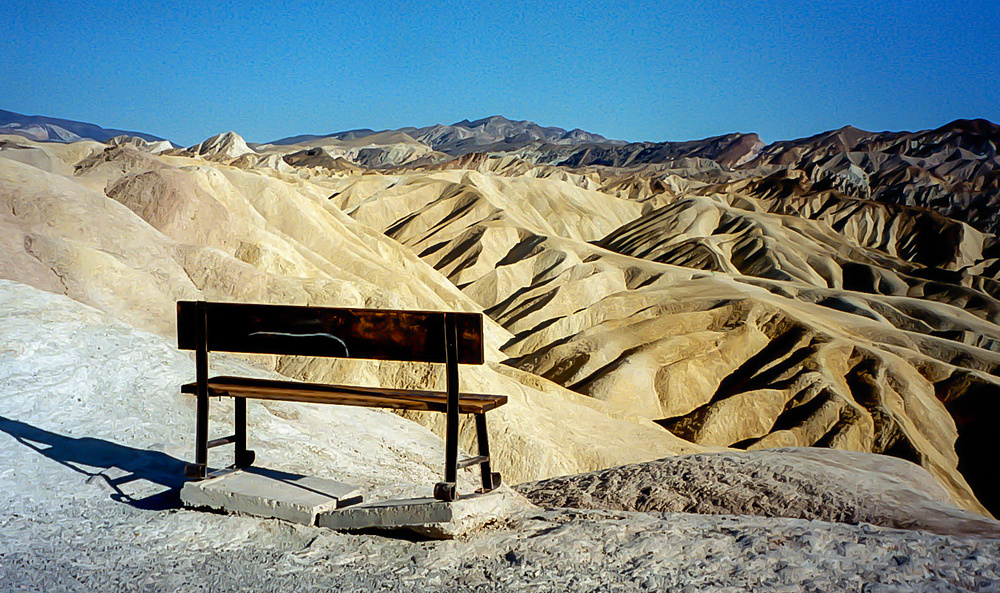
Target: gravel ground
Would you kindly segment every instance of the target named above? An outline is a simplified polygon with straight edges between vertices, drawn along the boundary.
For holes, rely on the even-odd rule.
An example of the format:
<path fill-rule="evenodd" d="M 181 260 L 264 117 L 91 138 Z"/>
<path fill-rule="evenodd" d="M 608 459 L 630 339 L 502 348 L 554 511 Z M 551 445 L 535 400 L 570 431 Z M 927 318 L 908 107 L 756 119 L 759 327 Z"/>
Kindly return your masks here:
<path fill-rule="evenodd" d="M 7 501 L 0 525 L 0 591 L 143 591 L 416 591 L 620 591 L 676 590 L 687 591 L 773 590 L 779 591 L 1000 591 L 1000 540 L 954 537 L 860 525 L 846 525 L 794 519 L 635 512 L 550 510 L 522 515 L 470 537 L 449 541 L 427 541 L 381 534 L 347 534 L 275 521 L 181 510 L 145 511 L 104 499 L 71 501 L 56 507 L 20 499 Z"/>

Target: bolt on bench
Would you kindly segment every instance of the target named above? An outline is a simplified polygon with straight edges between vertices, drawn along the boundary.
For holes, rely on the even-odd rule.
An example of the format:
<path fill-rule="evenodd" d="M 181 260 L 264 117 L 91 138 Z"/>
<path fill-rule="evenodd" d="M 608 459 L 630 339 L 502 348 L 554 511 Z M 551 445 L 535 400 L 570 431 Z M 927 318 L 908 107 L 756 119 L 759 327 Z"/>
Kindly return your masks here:
<path fill-rule="evenodd" d="M 482 491 L 489 492 L 500 485 L 500 474 L 491 471 L 486 412 L 507 403 L 507 396 L 459 393 L 459 364 L 483 364 L 482 314 L 470 313 L 381 310 L 181 301 L 177 303 L 178 348 L 196 351 L 196 381 L 182 386 L 181 391 L 197 397 L 195 463 L 187 465 L 186 476 L 194 480 L 207 478 L 208 449 L 231 443 L 235 445 L 235 468 L 251 467 L 256 457 L 246 446 L 246 402 L 247 398 L 442 412 L 447 415 L 444 481 L 434 485 L 434 497 L 449 502 L 459 497 L 456 490 L 457 470 L 479 464 L 482 472 Z M 441 363 L 446 365 L 446 391 L 358 387 L 224 376 L 209 377 L 208 355 L 210 351 Z M 208 440 L 209 398 L 223 396 L 235 397 L 235 435 Z M 479 455 L 463 460 L 458 459 L 459 414 L 474 414 Z"/>

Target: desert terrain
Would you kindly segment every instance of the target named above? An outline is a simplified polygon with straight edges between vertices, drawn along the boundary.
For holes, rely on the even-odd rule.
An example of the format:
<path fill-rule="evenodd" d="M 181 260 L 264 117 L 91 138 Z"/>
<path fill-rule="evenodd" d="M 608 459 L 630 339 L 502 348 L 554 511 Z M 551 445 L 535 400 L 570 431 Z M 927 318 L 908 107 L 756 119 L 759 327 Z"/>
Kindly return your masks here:
<path fill-rule="evenodd" d="M 1000 492 L 992 431 L 1000 412 L 1000 257 L 996 204 L 1000 197 L 1000 127 L 980 119 L 917 132 L 870 132 L 849 128 L 767 145 L 752 133 L 683 142 L 633 143 L 497 117 L 448 125 L 299 136 L 257 145 L 229 131 L 187 148 L 133 135 L 92 140 L 49 121 L 0 127 L 0 414 L 0 582 L 8 590 L 135 590 L 281 588 L 520 590 L 759 589 L 990 590 L 1000 586 Z M 193 456 L 194 402 L 178 388 L 194 376 L 192 356 L 176 349 L 175 301 L 196 299 L 326 306 L 476 311 L 485 314 L 487 365 L 462 371 L 465 389 L 508 395 L 509 404 L 489 414 L 495 466 L 525 499 L 524 512 L 447 543 L 383 534 L 347 534 L 246 517 L 209 514 L 177 508 L 180 467 Z M 443 417 L 337 407 L 250 402 L 251 443 L 263 465 L 360 484 L 376 499 L 402 483 L 431 484 L 441 469 Z M 213 371 L 392 387 L 441 386 L 444 372 L 433 365 L 213 355 Z M 224 404 L 212 412 L 220 435 L 232 422 Z M 472 424 L 462 426 L 463 447 L 475 443 Z"/>

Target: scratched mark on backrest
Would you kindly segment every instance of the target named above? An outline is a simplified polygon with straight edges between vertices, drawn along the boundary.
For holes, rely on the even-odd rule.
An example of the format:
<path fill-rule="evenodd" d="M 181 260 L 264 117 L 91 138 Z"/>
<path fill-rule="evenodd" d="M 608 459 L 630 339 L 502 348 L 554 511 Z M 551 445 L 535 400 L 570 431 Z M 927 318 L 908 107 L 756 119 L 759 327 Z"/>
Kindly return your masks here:
<path fill-rule="evenodd" d="M 426 362 L 445 363 L 444 312 L 334 308 L 205 302 L 207 313 L 207 346 L 209 351 L 217 351 Z M 454 313 L 458 337 L 458 362 L 464 364 L 483 364 L 482 317 L 480 313 Z M 196 348 L 196 302 L 182 301 L 178 303 L 178 347 L 191 351 Z"/>

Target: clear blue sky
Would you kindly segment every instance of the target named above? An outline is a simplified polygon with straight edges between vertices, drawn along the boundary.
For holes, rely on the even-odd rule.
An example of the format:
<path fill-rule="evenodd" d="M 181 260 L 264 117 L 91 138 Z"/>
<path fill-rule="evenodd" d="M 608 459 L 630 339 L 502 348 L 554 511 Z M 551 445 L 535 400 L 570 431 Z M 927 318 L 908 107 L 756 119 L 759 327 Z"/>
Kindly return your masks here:
<path fill-rule="evenodd" d="M 0 20 L 0 109 L 66 118 L 156 134 L 186 145 L 230 129 L 253 141 L 363 127 L 379 129 L 445 123 L 497 114 L 632 140 L 684 140 L 735 131 L 758 132 L 767 141 L 804 136 L 849 124 L 872 130 L 932 128 L 957 118 L 983 117 L 1000 123 L 1000 2 L 931 0 L 717 1 L 691 2 L 657 1 L 405 2 L 178 2 L 6 0 Z"/>

